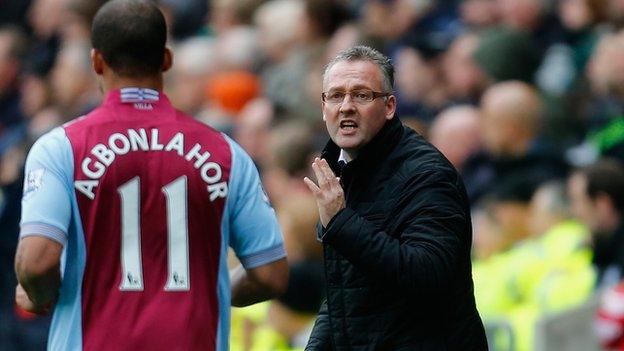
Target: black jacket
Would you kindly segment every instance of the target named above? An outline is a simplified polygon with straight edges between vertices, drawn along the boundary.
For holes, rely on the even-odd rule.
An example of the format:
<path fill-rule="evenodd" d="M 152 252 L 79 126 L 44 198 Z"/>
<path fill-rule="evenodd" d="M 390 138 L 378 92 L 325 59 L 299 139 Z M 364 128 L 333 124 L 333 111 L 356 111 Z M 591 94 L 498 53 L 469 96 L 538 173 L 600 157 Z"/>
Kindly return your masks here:
<path fill-rule="evenodd" d="M 325 229 L 319 226 L 319 238 L 323 241 L 327 297 L 321 308 L 306 350 L 487 350 L 483 326 L 475 306 L 470 258 L 471 238 L 471 221 L 465 189 L 456 171 L 442 155 L 419 135 L 407 128 L 395 116 L 342 170 L 341 179 L 345 191 L 346 207 L 333 218 Z M 339 148 L 330 140 L 322 154 L 336 173 Z"/>
<path fill-rule="evenodd" d="M 611 285 L 616 283 L 624 277 L 624 221 L 620 221 L 615 231 L 611 233 L 595 233 L 593 236 L 593 251 L 592 263 L 597 269 L 597 276 L 596 286 L 600 288 L 606 285 Z"/>

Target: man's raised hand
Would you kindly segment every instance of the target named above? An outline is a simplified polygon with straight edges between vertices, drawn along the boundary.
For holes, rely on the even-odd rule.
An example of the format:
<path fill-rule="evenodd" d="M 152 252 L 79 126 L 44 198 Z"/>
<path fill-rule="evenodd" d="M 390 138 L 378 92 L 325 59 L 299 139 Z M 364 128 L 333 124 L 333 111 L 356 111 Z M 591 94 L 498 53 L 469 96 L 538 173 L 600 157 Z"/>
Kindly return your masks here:
<path fill-rule="evenodd" d="M 334 174 L 326 160 L 316 157 L 312 164 L 312 168 L 317 179 L 318 185 L 307 177 L 304 178 L 304 181 L 315 197 L 319 211 L 319 216 L 323 227 L 326 227 L 330 221 L 339 211 L 345 207 L 345 202 L 344 193 L 340 183 L 340 179 Z"/>

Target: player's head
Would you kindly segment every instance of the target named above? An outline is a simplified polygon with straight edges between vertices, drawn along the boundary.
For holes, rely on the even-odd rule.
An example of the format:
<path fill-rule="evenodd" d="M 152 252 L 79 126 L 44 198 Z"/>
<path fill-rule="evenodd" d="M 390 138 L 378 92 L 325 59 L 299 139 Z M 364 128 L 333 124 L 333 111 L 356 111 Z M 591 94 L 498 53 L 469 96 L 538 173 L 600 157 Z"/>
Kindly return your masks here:
<path fill-rule="evenodd" d="M 104 64 L 118 76 L 123 77 L 134 78 L 157 75 L 169 68 L 171 64 L 170 52 L 165 47 L 167 32 L 164 16 L 153 2 L 146 0 L 112 0 L 103 5 L 95 15 L 92 26 L 92 39 L 94 67 L 96 73 L 102 74 L 104 68 L 97 66 Z"/>

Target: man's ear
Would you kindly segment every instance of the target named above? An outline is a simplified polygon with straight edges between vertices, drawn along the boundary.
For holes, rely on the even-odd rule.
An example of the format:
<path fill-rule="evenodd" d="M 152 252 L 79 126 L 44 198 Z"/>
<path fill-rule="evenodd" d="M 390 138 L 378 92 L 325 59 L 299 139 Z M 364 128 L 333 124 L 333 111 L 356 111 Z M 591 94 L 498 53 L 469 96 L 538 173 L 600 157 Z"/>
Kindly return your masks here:
<path fill-rule="evenodd" d="M 385 117 L 387 120 L 391 120 L 394 116 L 396 111 L 396 98 L 394 95 L 390 95 L 387 97 L 386 106 L 386 113 Z"/>
<path fill-rule="evenodd" d="M 165 48 L 163 64 L 162 68 L 162 72 L 166 72 L 167 71 L 172 67 L 173 63 L 173 54 L 171 50 L 167 47 Z"/>
<path fill-rule="evenodd" d="M 90 56 L 91 56 L 92 68 L 94 72 L 98 75 L 102 75 L 104 70 L 104 67 L 105 63 L 103 58 L 101 52 L 95 49 L 91 49 Z"/>

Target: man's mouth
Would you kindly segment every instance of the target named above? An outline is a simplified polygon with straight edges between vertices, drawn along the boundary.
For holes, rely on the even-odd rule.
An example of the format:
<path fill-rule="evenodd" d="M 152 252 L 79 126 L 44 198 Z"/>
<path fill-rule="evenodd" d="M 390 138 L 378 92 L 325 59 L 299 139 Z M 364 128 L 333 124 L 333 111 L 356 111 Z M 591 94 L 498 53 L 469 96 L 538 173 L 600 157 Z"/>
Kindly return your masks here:
<path fill-rule="evenodd" d="M 358 126 L 354 121 L 351 121 L 347 120 L 345 121 L 341 121 L 340 124 L 340 129 L 346 132 L 350 132 L 355 130 Z"/>

